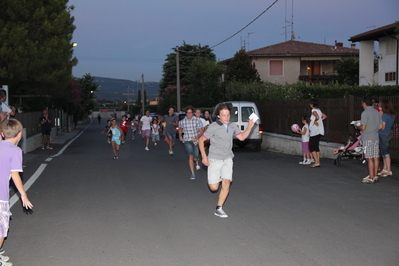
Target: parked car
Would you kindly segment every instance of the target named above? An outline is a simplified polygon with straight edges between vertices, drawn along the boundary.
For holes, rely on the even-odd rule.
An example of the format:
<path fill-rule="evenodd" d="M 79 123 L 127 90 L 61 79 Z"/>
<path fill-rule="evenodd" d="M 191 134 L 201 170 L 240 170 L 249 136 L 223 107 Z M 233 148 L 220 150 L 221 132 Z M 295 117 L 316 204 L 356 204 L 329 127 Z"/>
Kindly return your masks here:
<path fill-rule="evenodd" d="M 230 122 L 235 122 L 238 126 L 241 132 L 245 131 L 248 126 L 249 116 L 254 112 L 259 118 L 260 115 L 256 105 L 254 102 L 242 101 L 229 101 L 233 106 L 230 116 Z M 234 144 L 238 145 L 239 147 L 243 147 L 248 144 L 253 143 L 256 151 L 261 151 L 262 135 L 263 132 L 260 117 L 256 122 L 250 134 L 245 141 L 241 141 L 235 137 L 233 140 Z M 220 103 L 215 106 L 212 115 L 213 121 L 217 120 L 215 112 Z"/>

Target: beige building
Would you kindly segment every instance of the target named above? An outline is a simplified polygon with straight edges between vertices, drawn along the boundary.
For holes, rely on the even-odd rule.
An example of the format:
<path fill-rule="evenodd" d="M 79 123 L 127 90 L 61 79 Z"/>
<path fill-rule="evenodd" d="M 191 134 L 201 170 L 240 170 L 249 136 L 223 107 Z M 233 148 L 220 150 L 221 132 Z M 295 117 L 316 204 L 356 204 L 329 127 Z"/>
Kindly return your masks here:
<path fill-rule="evenodd" d="M 398 53 L 399 47 L 395 31 L 396 27 L 394 23 L 372 30 L 356 35 L 350 38 L 349 41 L 360 43 L 360 50 L 359 61 L 360 65 L 359 72 L 359 85 L 398 85 L 398 65 L 399 57 Z M 375 43 L 378 42 L 378 51 L 377 53 Z M 378 68 L 375 67 L 376 60 L 378 63 Z"/>
<path fill-rule="evenodd" d="M 292 40 L 247 52 L 255 66 L 260 76 L 261 80 L 282 84 L 299 82 L 299 75 L 307 75 L 311 76 L 318 75 L 334 75 L 334 64 L 338 61 L 347 58 L 354 57 L 358 58 L 359 54 L 359 50 L 352 46 L 352 48 L 343 47 L 342 43 L 336 41 L 335 45 L 328 45 L 299 41 Z M 225 61 L 227 65 L 231 59 Z"/>

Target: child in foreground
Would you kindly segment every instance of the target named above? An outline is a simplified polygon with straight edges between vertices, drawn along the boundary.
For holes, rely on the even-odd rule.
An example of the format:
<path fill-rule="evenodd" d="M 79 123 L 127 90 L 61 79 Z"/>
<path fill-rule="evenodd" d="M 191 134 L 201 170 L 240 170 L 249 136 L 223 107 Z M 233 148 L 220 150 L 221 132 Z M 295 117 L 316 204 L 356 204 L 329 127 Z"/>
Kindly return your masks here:
<path fill-rule="evenodd" d="M 22 136 L 22 132 L 23 128 L 21 123 L 15 119 L 10 119 L 5 121 L 1 124 L 2 130 L 2 136 L 4 136 L 5 140 L 0 142 L 0 215 L 1 219 L 0 220 L 0 247 L 1 249 L 7 235 L 9 226 L 9 220 L 11 215 L 9 203 L 9 182 L 11 177 L 21 197 L 23 208 L 30 209 L 34 208 L 28 198 L 21 179 L 19 173 L 23 171 L 22 162 L 22 150 L 17 146 Z M 0 266 L 9 266 L 13 264 L 9 262 L 8 263 L 9 257 L 0 255 Z"/>
<path fill-rule="evenodd" d="M 303 116 L 302 119 L 303 127 L 296 132 L 297 133 L 302 135 L 302 145 L 303 161 L 299 162 L 299 164 L 308 165 L 310 165 L 312 162 L 312 158 L 309 147 L 310 132 L 309 129 L 310 118 L 307 116 Z"/>
<path fill-rule="evenodd" d="M 111 120 L 111 126 L 109 130 L 110 131 L 112 132 L 112 136 L 111 143 L 112 151 L 114 155 L 113 159 L 115 160 L 118 159 L 118 155 L 117 153 L 119 150 L 121 144 L 121 140 L 123 133 L 119 126 L 117 126 L 115 117 L 114 119 L 113 117 Z"/>
<path fill-rule="evenodd" d="M 219 196 L 214 214 L 219 217 L 226 218 L 229 216 L 223 211 L 224 204 L 229 194 L 233 175 L 233 159 L 234 155 L 232 151 L 233 143 L 233 136 L 237 137 L 240 141 L 244 141 L 249 135 L 254 125 L 254 121 L 249 119 L 247 129 L 242 133 L 235 122 L 230 122 L 230 114 L 233 107 L 231 103 L 220 103 L 215 112 L 218 119 L 210 125 L 204 134 L 199 138 L 199 148 L 202 158 L 202 163 L 206 166 L 208 166 L 207 172 L 208 176 L 208 188 L 215 194 L 218 190 L 221 183 L 221 186 Z M 208 157 L 205 151 L 204 142 L 208 139 L 210 139 L 210 148 Z"/>

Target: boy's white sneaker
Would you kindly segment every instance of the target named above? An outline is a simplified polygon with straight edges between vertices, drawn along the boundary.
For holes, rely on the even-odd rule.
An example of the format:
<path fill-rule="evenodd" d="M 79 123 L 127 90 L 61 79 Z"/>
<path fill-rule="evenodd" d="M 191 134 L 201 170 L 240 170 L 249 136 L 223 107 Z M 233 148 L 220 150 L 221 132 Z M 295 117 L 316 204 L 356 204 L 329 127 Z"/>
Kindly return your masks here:
<path fill-rule="evenodd" d="M 311 161 L 310 160 L 306 160 L 306 161 L 302 163 L 305 165 L 310 165 L 311 163 Z"/>
<path fill-rule="evenodd" d="M 214 214 L 219 217 L 223 218 L 227 218 L 228 216 L 223 210 L 222 208 L 219 208 L 215 210 Z"/>

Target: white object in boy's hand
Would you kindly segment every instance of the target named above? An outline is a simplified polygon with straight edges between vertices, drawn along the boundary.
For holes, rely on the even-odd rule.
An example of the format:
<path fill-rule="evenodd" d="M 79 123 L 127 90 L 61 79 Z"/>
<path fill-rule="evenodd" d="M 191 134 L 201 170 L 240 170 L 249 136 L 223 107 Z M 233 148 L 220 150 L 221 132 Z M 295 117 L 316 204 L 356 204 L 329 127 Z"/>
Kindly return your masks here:
<path fill-rule="evenodd" d="M 1 103 L 2 105 L 2 112 L 4 112 L 8 113 L 12 112 L 12 109 L 5 103 Z"/>
<path fill-rule="evenodd" d="M 254 124 L 259 118 L 255 113 L 252 113 L 249 117 L 250 120 L 253 120 Z"/>

